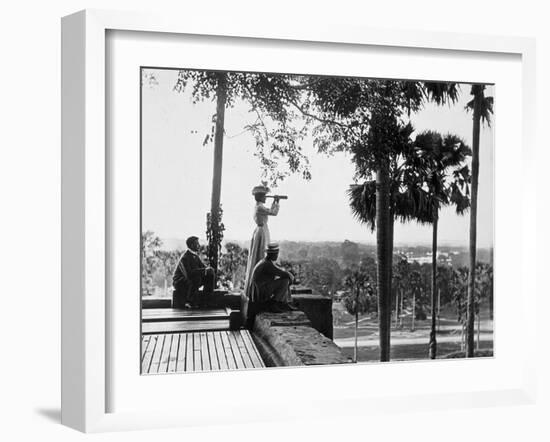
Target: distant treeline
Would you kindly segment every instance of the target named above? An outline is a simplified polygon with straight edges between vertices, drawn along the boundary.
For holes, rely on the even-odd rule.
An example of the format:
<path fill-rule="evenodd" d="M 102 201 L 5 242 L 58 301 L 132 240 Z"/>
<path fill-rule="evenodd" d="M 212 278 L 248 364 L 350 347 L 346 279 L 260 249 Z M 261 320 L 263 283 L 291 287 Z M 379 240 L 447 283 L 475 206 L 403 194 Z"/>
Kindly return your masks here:
<path fill-rule="evenodd" d="M 280 259 L 287 261 L 300 261 L 324 258 L 335 259 L 341 266 L 353 262 L 357 262 L 364 257 L 376 257 L 376 244 L 367 244 L 345 240 L 344 242 L 330 241 L 319 241 L 315 242 L 303 241 L 284 241 L 279 241 L 280 249 Z M 454 267 L 468 266 L 468 246 L 454 246 L 440 245 L 437 250 L 441 253 L 449 253 Z M 416 257 L 426 256 L 431 250 L 431 246 L 417 245 L 404 246 L 396 245 L 394 249 L 394 262 L 401 258 L 397 251 L 410 252 Z M 493 265 L 493 248 L 477 248 L 477 261 Z M 168 250 L 185 250 L 185 240 L 175 239 L 162 239 L 163 249 Z M 248 249 L 249 241 L 238 241 L 228 240 L 224 243 L 238 244 L 242 249 Z"/>

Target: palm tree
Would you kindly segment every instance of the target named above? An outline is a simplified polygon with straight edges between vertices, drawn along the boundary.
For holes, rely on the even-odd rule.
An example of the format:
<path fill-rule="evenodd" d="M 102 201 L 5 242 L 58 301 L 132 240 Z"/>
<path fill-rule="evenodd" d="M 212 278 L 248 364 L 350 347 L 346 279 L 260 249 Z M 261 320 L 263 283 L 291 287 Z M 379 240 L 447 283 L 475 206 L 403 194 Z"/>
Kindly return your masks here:
<path fill-rule="evenodd" d="M 420 272 L 415 270 L 409 274 L 409 285 L 411 290 L 412 296 L 412 314 L 411 331 L 415 331 L 415 327 L 417 296 L 417 294 L 420 301 L 423 285 L 422 276 Z"/>
<path fill-rule="evenodd" d="M 454 83 L 443 83 L 387 80 L 369 80 L 350 78 L 343 79 L 324 77 L 318 77 L 298 86 L 307 96 L 296 107 L 312 122 L 318 125 L 314 128 L 315 144 L 320 152 L 329 153 L 340 151 L 351 152 L 356 166 L 356 178 L 375 183 L 375 219 L 377 242 L 377 273 L 380 343 L 380 361 L 390 360 L 391 301 L 391 285 L 393 246 L 393 224 L 396 215 L 391 211 L 392 171 L 399 167 L 395 160 L 401 144 L 400 133 L 407 116 L 419 110 L 425 102 L 432 101 L 441 104 L 455 101 L 458 95 L 458 85 Z"/>
<path fill-rule="evenodd" d="M 375 179 L 367 180 L 362 184 L 351 185 L 348 191 L 348 195 L 353 214 L 358 220 L 377 232 L 378 289 L 381 353 L 381 360 L 389 360 L 389 350 L 391 322 L 393 247 L 394 223 L 396 219 L 401 222 L 413 220 L 423 223 L 431 222 L 430 206 L 427 191 L 422 188 L 422 174 L 418 172 L 419 162 L 411 159 L 411 155 L 415 155 L 411 138 L 413 128 L 411 124 L 403 124 L 394 120 L 386 124 L 384 131 L 392 133 L 392 154 L 385 164 L 383 172 L 379 169 L 376 173 Z M 368 170 L 368 159 L 362 158 L 363 150 L 354 151 L 354 161 L 361 177 L 366 175 L 364 168 Z M 381 185 L 381 176 L 383 174 L 386 188 Z"/>
<path fill-rule="evenodd" d="M 344 279 L 344 286 L 351 291 L 344 299 L 344 304 L 348 312 L 354 315 L 355 319 L 355 334 L 354 355 L 353 362 L 357 363 L 358 347 L 358 326 L 359 314 L 368 312 L 370 305 L 370 298 L 372 297 L 373 291 L 368 274 L 364 268 L 356 267 L 347 272 L 347 274 Z"/>
<path fill-rule="evenodd" d="M 457 214 L 461 215 L 469 208 L 469 187 L 470 175 L 468 167 L 464 164 L 471 151 L 460 138 L 454 135 L 449 135 L 442 137 L 438 132 L 426 131 L 416 136 L 415 145 L 419 158 L 425 163 L 422 169 L 426 174 L 426 182 L 430 197 L 432 220 L 432 273 L 431 296 L 431 327 L 429 345 L 429 358 L 435 359 L 437 352 L 436 329 L 437 292 L 437 239 L 440 207 L 451 204 L 455 206 Z"/>
<path fill-rule="evenodd" d="M 466 357 L 473 357 L 475 350 L 474 334 L 475 312 L 475 283 L 477 228 L 477 207 L 479 162 L 480 129 L 482 121 L 490 126 L 490 118 L 493 111 L 493 97 L 485 97 L 485 90 L 486 86 L 482 84 L 474 84 L 471 88 L 471 94 L 473 98 L 466 106 L 466 110 L 471 110 L 473 114 L 472 161 L 471 194 L 470 224 L 469 245 L 469 271 L 468 286 L 467 309 L 467 330 Z"/>
<path fill-rule="evenodd" d="M 402 327 L 402 317 L 404 296 L 404 292 L 408 285 L 408 281 L 410 270 L 408 261 L 406 257 L 402 257 L 400 261 L 394 266 L 394 279 L 396 282 L 396 317 L 395 328 L 399 326 Z"/>

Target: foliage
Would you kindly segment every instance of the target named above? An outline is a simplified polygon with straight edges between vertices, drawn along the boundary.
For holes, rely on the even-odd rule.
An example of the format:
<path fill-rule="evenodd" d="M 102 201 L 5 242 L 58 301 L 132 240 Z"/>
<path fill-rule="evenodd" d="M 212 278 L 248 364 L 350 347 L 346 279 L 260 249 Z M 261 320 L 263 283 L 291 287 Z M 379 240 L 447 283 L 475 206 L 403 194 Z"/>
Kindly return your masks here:
<path fill-rule="evenodd" d="M 467 303 L 468 279 L 469 269 L 466 267 L 462 267 L 452 271 L 452 276 L 450 284 L 453 300 L 457 313 L 457 320 L 465 327 L 467 319 Z M 474 304 L 474 309 L 476 316 L 480 311 L 480 306 L 483 301 L 487 301 L 492 302 L 493 292 L 493 268 L 490 264 L 478 262 L 476 265 L 476 278 Z"/>
<path fill-rule="evenodd" d="M 225 244 L 225 253 L 221 254 L 218 273 L 219 277 L 219 281 L 222 286 L 232 290 L 237 289 L 242 289 L 244 285 L 245 274 L 248 256 L 248 249 L 244 249 L 235 243 L 229 242 Z"/>
<path fill-rule="evenodd" d="M 255 116 L 255 120 L 244 128 L 253 136 L 256 143 L 255 156 L 259 159 L 262 170 L 262 176 L 272 187 L 291 174 L 298 173 L 306 180 L 311 178 L 308 158 L 303 152 L 300 144 L 307 133 L 307 123 L 298 111 L 302 90 L 297 81 L 300 77 L 291 75 L 241 72 L 225 72 L 227 95 L 226 106 L 230 108 L 240 99 L 249 105 L 249 112 Z M 174 90 L 181 93 L 189 89 L 194 102 L 215 100 L 219 73 L 214 71 L 180 70 Z M 214 130 L 206 135 L 202 145 L 206 145 L 213 141 Z M 216 119 L 215 114 L 212 120 L 214 126 Z"/>
<path fill-rule="evenodd" d="M 481 121 L 490 126 L 491 122 L 491 116 L 493 113 L 494 98 L 485 96 L 484 92 L 487 86 L 483 84 L 475 84 L 471 86 L 470 94 L 474 97 L 466 104 L 465 109 L 470 112 L 473 112 L 476 99 L 479 99 L 481 104 L 480 113 L 480 117 Z"/>
<path fill-rule="evenodd" d="M 414 306 L 415 310 L 414 315 L 416 319 L 422 320 L 426 319 L 426 315 L 425 311 L 426 307 L 429 303 L 428 289 L 429 285 L 428 281 L 419 270 L 412 270 L 408 278 L 410 290 L 410 295 L 411 299 L 414 299 Z"/>
<path fill-rule="evenodd" d="M 392 278 L 394 282 L 393 287 L 401 293 L 403 297 L 403 307 L 409 309 L 413 307 L 413 299 L 414 297 L 415 318 L 420 320 L 425 319 L 426 315 L 425 311 L 430 301 L 429 297 L 430 289 L 431 267 L 429 264 L 420 264 L 416 262 L 409 263 L 406 258 L 403 258 L 393 266 Z"/>
<path fill-rule="evenodd" d="M 423 174 L 422 180 L 426 185 L 432 209 L 432 218 L 438 215 L 438 211 L 442 206 L 451 204 L 455 206 L 457 214 L 462 215 L 469 207 L 469 187 L 471 180 L 469 167 L 465 163 L 467 159 L 472 153 L 470 148 L 458 136 L 449 134 L 444 137 L 435 131 L 424 131 L 416 136 L 414 143 L 415 159 L 413 163 L 415 169 Z"/>
<path fill-rule="evenodd" d="M 302 285 L 310 287 L 316 292 L 326 296 L 332 296 L 336 291 L 340 289 L 343 273 L 337 261 L 329 258 L 315 258 L 302 264 L 300 268 L 300 280 Z"/>
<path fill-rule="evenodd" d="M 141 234 L 141 287 L 142 295 L 147 295 L 152 293 L 153 283 L 153 274 L 158 262 L 158 253 L 163 242 L 151 231 L 147 231 Z"/>
<path fill-rule="evenodd" d="M 347 266 L 354 265 L 358 265 L 360 256 L 359 253 L 359 248 L 357 243 L 352 242 L 346 239 L 341 246 L 341 253 L 344 265 Z"/>
<path fill-rule="evenodd" d="M 155 252 L 156 258 L 154 277 L 154 283 L 157 278 L 161 284 L 155 284 L 158 285 L 162 285 L 171 286 L 172 282 L 172 277 L 175 269 L 178 264 L 181 254 L 180 250 L 172 250 L 168 251 L 164 250 L 159 250 Z"/>
<path fill-rule="evenodd" d="M 342 299 L 347 312 L 353 315 L 368 313 L 376 310 L 376 299 L 372 281 L 366 268 L 362 266 L 351 266 L 345 273 L 343 284 L 347 291 L 346 295 Z"/>

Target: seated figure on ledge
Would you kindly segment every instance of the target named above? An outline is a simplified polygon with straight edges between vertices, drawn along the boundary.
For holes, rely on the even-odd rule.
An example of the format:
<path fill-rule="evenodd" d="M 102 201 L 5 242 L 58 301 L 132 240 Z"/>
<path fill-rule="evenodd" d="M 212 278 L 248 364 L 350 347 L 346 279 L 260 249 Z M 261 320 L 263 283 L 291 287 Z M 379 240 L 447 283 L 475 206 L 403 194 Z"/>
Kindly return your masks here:
<path fill-rule="evenodd" d="M 256 264 L 252 273 L 252 285 L 248 301 L 247 318 L 247 324 L 251 326 L 256 314 L 262 311 L 266 311 L 280 313 L 297 309 L 291 305 L 290 284 L 294 281 L 294 277 L 291 273 L 284 270 L 275 264 L 278 258 L 279 250 L 278 244 L 269 244 L 265 252 L 265 257 Z"/>
<path fill-rule="evenodd" d="M 199 239 L 195 236 L 191 236 L 186 241 L 188 249 L 181 257 L 174 273 L 173 278 L 174 295 L 173 296 L 173 308 L 194 308 L 203 307 L 213 292 L 215 276 L 214 271 L 211 267 L 205 265 L 202 261 L 198 254 L 200 247 Z M 198 289 L 203 286 L 202 294 Z"/>

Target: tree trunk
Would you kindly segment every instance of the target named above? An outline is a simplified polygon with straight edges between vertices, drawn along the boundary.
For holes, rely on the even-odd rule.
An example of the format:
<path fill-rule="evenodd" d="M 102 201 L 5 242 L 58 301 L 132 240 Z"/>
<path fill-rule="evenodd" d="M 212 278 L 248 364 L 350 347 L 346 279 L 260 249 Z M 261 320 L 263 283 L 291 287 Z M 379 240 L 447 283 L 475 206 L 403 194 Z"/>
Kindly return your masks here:
<path fill-rule="evenodd" d="M 393 211 L 391 208 L 391 192 L 390 194 L 390 202 L 389 200 L 390 208 L 389 230 L 388 235 L 388 264 L 389 268 L 388 283 L 388 291 L 387 304 L 388 314 L 387 318 L 388 324 L 387 323 L 388 342 L 390 342 L 391 332 L 391 318 L 393 295 L 392 297 L 393 281 L 393 247 L 394 225 L 394 216 Z"/>
<path fill-rule="evenodd" d="M 357 292 L 356 298 L 355 319 L 355 335 L 354 356 L 354 363 L 357 363 L 358 343 L 358 314 L 359 310 L 358 306 L 359 296 L 359 289 Z"/>
<path fill-rule="evenodd" d="M 437 331 L 440 332 L 441 328 L 440 330 L 441 325 L 440 320 L 441 299 L 441 290 L 442 289 L 438 288 L 438 298 L 437 317 Z"/>
<path fill-rule="evenodd" d="M 401 329 L 403 325 L 403 312 L 404 294 L 402 289 L 401 291 L 400 308 L 400 313 L 401 313 L 399 321 L 400 327 Z"/>
<path fill-rule="evenodd" d="M 411 331 L 414 331 L 415 329 L 415 307 L 416 290 L 413 290 L 412 313 L 412 320 Z"/>
<path fill-rule="evenodd" d="M 479 164 L 480 127 L 481 113 L 481 106 L 483 98 L 483 92 L 480 86 L 474 86 L 475 90 L 474 97 L 473 122 L 472 157 L 471 196 L 470 219 L 469 250 L 469 272 L 468 287 L 467 310 L 466 349 L 466 357 L 473 357 L 475 349 L 474 344 L 475 299 L 475 268 L 476 262 L 477 222 L 477 204 L 478 186 Z"/>
<path fill-rule="evenodd" d="M 226 74 L 222 72 L 218 74 L 216 116 L 214 145 L 213 174 L 211 204 L 211 220 L 217 220 L 214 224 L 214 228 L 219 228 L 219 222 L 220 209 L 223 151 L 224 119 L 225 114 L 226 98 L 227 95 Z M 211 250 L 213 255 L 211 258 L 211 265 L 217 273 L 219 254 L 217 245 L 211 245 Z"/>
<path fill-rule="evenodd" d="M 478 313 L 477 316 L 477 340 L 476 349 L 479 350 L 480 348 L 480 313 Z"/>
<path fill-rule="evenodd" d="M 397 287 L 395 293 L 396 293 L 395 298 L 395 327 L 397 330 L 398 325 L 399 315 L 399 290 Z"/>
<path fill-rule="evenodd" d="M 388 315 L 391 315 L 391 310 L 388 310 L 388 298 L 391 303 L 391 294 L 389 284 L 389 279 L 391 275 L 388 256 L 392 252 L 389 250 L 390 242 L 390 207 L 389 172 L 387 164 L 383 164 L 377 171 L 376 176 L 376 219 L 377 241 L 377 274 L 378 296 L 379 334 L 380 357 L 380 361 L 390 361 L 390 340 Z"/>
<path fill-rule="evenodd" d="M 437 212 L 434 217 L 433 224 L 432 253 L 432 271 L 431 304 L 431 326 L 429 344 L 429 355 L 430 359 L 435 359 L 437 352 L 436 329 L 436 320 L 437 298 L 436 294 L 437 292 L 437 240 L 438 218 Z"/>

